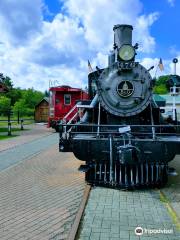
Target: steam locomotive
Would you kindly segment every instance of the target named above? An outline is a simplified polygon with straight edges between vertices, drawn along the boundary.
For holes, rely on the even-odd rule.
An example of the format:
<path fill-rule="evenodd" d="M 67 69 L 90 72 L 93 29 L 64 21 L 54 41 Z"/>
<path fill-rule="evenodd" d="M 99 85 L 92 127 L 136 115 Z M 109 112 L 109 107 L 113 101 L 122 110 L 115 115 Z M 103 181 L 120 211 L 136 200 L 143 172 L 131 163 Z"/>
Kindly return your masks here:
<path fill-rule="evenodd" d="M 178 133 L 178 127 L 175 122 L 168 123 L 163 118 L 160 109 L 153 99 L 152 90 L 154 85 L 154 81 L 151 76 L 148 70 L 139 63 L 135 61 L 136 51 L 139 44 L 132 45 L 132 33 L 133 27 L 130 25 L 115 25 L 113 29 L 114 31 L 114 43 L 113 50 L 108 57 L 108 67 L 100 70 L 97 66 L 95 71 L 90 73 L 88 77 L 90 102 L 86 102 L 80 101 L 77 106 L 84 114 L 76 124 L 60 124 L 60 133 L 59 150 L 62 152 L 73 152 L 76 158 L 85 162 L 85 164 L 80 166 L 80 170 L 85 172 L 85 178 L 88 183 L 96 185 L 101 185 L 109 187 L 124 188 L 133 188 L 147 186 L 162 186 L 168 181 L 168 162 L 172 160 L 180 151 L 180 140 Z"/>

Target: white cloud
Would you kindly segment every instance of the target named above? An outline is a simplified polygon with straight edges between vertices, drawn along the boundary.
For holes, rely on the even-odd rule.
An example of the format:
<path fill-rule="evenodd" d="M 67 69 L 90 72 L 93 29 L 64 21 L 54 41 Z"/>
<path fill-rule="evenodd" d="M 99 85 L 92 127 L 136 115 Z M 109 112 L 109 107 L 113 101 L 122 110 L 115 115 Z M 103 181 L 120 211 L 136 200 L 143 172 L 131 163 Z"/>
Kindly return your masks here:
<path fill-rule="evenodd" d="M 28 39 L 33 37 L 37 32 L 41 31 L 42 23 L 42 9 L 41 11 L 42 4 L 41 0 L 34 0 L 32 5 L 32 1 L 22 0 L 21 1 L 15 0 L 1 0 L 0 3 L 0 25 L 1 33 L 2 35 L 1 40 L 7 41 L 12 44 L 16 44 L 20 45 L 25 43 Z"/>
<path fill-rule="evenodd" d="M 169 6 L 174 7 L 175 3 L 175 0 L 167 0 L 167 2 L 171 5 Z"/>
<path fill-rule="evenodd" d="M 155 40 L 150 33 L 150 28 L 160 15 L 155 12 L 148 15 L 141 15 L 142 7 L 140 0 L 110 0 L 75 0 L 65 0 L 63 12 L 67 14 L 58 13 L 51 22 L 43 20 L 43 13 L 45 8 L 48 13 L 48 8 L 44 5 L 43 0 L 34 0 L 33 2 L 24 0 L 0 0 L 0 33 L 1 37 L 0 48 L 0 61 L 1 71 L 12 78 L 16 86 L 27 87 L 32 87 L 43 90 L 48 88 L 49 79 L 56 79 L 63 84 L 78 86 L 85 85 L 87 81 L 87 61 L 89 58 L 94 68 L 97 65 L 104 68 L 107 64 L 107 55 L 113 44 L 113 26 L 116 24 L 132 24 L 134 27 L 133 38 L 133 42 L 140 42 L 140 51 L 147 53 L 153 52 L 155 48 Z"/>
<path fill-rule="evenodd" d="M 157 77 L 163 75 L 175 74 L 174 73 L 174 63 L 172 62 L 172 58 L 171 60 L 167 59 L 162 59 L 163 65 L 165 70 L 161 71 L 158 66 L 159 62 L 159 58 L 145 58 L 140 61 L 140 62 L 142 65 L 148 69 L 152 66 L 154 66 L 154 69 L 150 71 L 151 76 L 153 77 Z M 178 64 L 176 64 L 176 74 L 180 75 L 180 53 L 177 57 L 178 61 Z"/>
<path fill-rule="evenodd" d="M 150 14 L 147 16 L 143 15 L 137 18 L 136 22 L 135 29 L 134 33 L 136 37 L 136 41 L 140 44 L 140 51 L 144 52 L 145 53 L 149 53 L 154 51 L 155 49 L 155 41 L 154 37 L 151 36 L 149 32 L 149 29 L 154 22 L 158 19 L 159 15 L 159 13 L 157 12 L 153 12 L 155 13 Z"/>

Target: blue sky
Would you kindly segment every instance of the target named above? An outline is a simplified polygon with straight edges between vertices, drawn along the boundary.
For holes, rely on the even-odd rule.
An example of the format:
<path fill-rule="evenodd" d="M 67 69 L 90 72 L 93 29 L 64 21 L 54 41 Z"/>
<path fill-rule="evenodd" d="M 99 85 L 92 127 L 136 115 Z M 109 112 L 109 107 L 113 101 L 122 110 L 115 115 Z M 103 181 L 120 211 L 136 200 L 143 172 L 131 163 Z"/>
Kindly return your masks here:
<path fill-rule="evenodd" d="M 171 4 L 167 2 L 169 1 L 160 0 L 156 1 L 152 0 L 143 0 L 144 7 L 143 8 L 143 12 L 146 14 L 155 11 L 159 12 L 160 15 L 158 20 L 151 26 L 151 30 L 150 31 L 153 36 L 155 36 L 156 40 L 156 50 L 152 56 L 153 57 L 160 56 L 164 59 L 168 58 L 169 57 L 174 57 L 174 55 L 171 48 L 175 48 L 174 50 L 180 51 L 180 34 L 179 30 L 180 24 L 180 1 L 178 0 L 174 1 L 174 5 L 172 7 Z"/>
<path fill-rule="evenodd" d="M 71 0 L 34 0 L 30 1 L 24 0 L 0 0 L 0 9 L 0 71 L 11 77 L 15 85 L 24 88 L 33 87 L 40 90 L 44 90 L 48 88 L 49 84 L 49 80 L 53 81 L 58 80 L 59 84 L 63 84 L 81 87 L 87 86 L 87 76 L 88 74 L 87 61 L 89 59 L 93 67 L 97 66 L 102 67 L 107 67 L 107 56 L 113 45 L 113 24 L 132 24 L 134 28 L 133 35 L 133 43 L 139 42 L 139 47 L 137 59 L 143 65 L 148 68 L 153 65 L 157 66 L 160 57 L 162 58 L 165 68 L 164 72 L 157 71 L 159 75 L 172 73 L 173 66 L 171 62 L 173 57 L 177 57 L 180 61 L 180 34 L 179 32 L 180 20 L 179 14 L 180 10 L 180 0 Z M 180 75 L 180 62 L 177 67 L 177 71 Z M 152 77 L 154 73 L 152 70 Z"/>

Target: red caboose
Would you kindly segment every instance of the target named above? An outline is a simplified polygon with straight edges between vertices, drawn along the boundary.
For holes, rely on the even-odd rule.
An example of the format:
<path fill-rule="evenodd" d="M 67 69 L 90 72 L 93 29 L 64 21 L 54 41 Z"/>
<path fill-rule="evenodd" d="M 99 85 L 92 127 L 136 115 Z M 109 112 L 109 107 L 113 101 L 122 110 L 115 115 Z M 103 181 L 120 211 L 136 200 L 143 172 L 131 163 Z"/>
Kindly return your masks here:
<path fill-rule="evenodd" d="M 58 128 L 57 125 L 61 120 L 65 120 L 63 121 L 66 122 L 70 121 L 73 117 L 77 115 L 77 109 L 75 106 L 78 101 L 86 100 L 88 99 L 88 95 L 86 92 L 79 88 L 73 88 L 69 86 L 60 86 L 56 87 L 51 87 L 49 90 L 50 94 L 49 111 L 49 122 L 48 126 L 56 129 L 57 132 Z"/>

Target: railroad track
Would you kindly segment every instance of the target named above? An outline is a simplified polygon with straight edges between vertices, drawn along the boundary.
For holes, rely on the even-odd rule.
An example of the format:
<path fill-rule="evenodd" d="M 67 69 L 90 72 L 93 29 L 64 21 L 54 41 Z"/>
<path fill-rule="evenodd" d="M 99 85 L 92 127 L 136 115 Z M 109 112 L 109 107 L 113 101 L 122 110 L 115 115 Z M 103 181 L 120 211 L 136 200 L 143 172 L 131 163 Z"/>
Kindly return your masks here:
<path fill-rule="evenodd" d="M 84 212 L 89 195 L 91 188 L 91 186 L 90 185 L 86 185 L 85 188 L 83 196 L 78 212 L 77 212 L 75 220 L 72 226 L 72 228 L 68 236 L 68 240 L 74 240 L 76 238 L 78 231 L 81 219 L 82 219 L 82 216 Z"/>

